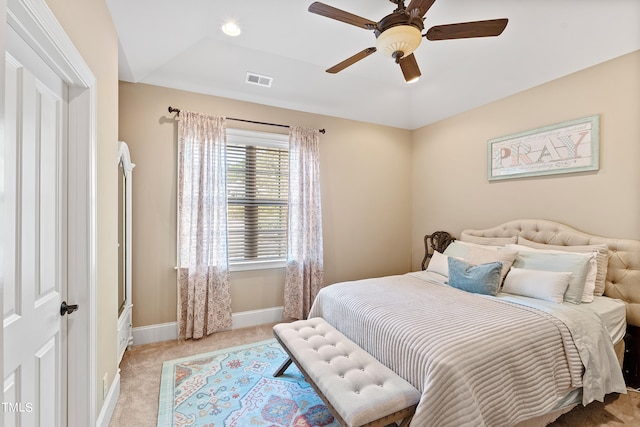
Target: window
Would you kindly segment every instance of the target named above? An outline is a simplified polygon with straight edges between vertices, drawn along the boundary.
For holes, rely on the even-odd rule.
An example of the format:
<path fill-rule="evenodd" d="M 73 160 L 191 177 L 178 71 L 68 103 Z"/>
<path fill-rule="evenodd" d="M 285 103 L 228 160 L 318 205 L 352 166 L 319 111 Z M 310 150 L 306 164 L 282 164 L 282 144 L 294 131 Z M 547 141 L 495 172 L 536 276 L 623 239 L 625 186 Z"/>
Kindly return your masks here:
<path fill-rule="evenodd" d="M 288 177 L 289 173 L 288 150 L 288 135 L 231 129 L 227 129 L 227 175 L 229 262 L 232 269 L 278 267 L 283 267 L 287 252 Z"/>

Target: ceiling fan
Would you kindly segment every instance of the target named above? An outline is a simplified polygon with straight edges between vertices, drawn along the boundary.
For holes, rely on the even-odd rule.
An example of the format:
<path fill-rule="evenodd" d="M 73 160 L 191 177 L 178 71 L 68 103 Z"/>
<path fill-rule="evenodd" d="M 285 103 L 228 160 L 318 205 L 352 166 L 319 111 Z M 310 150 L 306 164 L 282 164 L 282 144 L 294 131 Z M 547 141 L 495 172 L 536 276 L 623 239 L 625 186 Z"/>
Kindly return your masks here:
<path fill-rule="evenodd" d="M 432 41 L 453 39 L 497 36 L 502 33 L 508 22 L 506 18 L 432 26 L 426 33 L 422 34 L 424 27 L 424 16 L 436 0 L 411 0 L 409 5 L 405 7 L 404 0 L 388 0 L 398 6 L 393 12 L 376 22 L 370 20 L 319 2 L 312 3 L 308 10 L 312 13 L 320 15 L 368 30 L 373 30 L 376 38 L 376 45 L 365 49 L 326 70 L 326 72 L 334 74 L 344 69 L 377 51 L 392 57 L 402 70 L 406 82 L 417 81 L 421 73 L 413 52 L 419 45 L 423 36 Z"/>

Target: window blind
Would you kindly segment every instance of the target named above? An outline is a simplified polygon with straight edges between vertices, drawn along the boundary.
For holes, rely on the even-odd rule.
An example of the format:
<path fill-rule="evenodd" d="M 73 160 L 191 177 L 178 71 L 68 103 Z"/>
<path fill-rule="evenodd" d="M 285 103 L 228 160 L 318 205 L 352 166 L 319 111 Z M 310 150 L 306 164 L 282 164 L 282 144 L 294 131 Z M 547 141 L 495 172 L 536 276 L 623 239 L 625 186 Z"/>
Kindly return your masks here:
<path fill-rule="evenodd" d="M 288 178 L 289 171 L 288 154 L 288 139 L 286 135 L 234 131 L 228 130 L 227 145 L 227 190 L 229 262 L 231 265 L 248 262 L 285 260 L 287 253 Z"/>

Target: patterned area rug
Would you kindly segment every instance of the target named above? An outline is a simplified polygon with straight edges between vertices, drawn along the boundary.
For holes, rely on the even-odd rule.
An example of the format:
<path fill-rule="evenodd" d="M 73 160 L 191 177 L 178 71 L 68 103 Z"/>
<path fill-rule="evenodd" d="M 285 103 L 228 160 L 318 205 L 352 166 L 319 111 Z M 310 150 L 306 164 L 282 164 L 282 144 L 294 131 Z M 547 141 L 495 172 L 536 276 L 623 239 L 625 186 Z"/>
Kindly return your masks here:
<path fill-rule="evenodd" d="M 276 341 L 274 339 L 165 362 L 163 366 L 159 402 L 158 427 L 181 426 L 216 427 L 316 427 L 339 427 L 338 423 L 293 363 L 281 377 L 273 378 L 273 372 L 286 360 L 287 355 Z"/>

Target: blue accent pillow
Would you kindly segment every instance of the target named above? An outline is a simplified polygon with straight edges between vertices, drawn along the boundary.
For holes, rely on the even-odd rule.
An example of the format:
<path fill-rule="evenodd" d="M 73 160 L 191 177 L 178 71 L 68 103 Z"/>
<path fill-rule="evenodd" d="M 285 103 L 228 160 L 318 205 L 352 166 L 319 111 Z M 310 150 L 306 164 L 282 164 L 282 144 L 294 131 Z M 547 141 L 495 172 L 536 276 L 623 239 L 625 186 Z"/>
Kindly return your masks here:
<path fill-rule="evenodd" d="M 500 284 L 500 275 L 502 267 L 502 262 L 494 262 L 478 265 L 474 265 L 450 256 L 448 260 L 449 274 L 449 285 L 468 292 L 495 296 L 499 290 Z"/>

